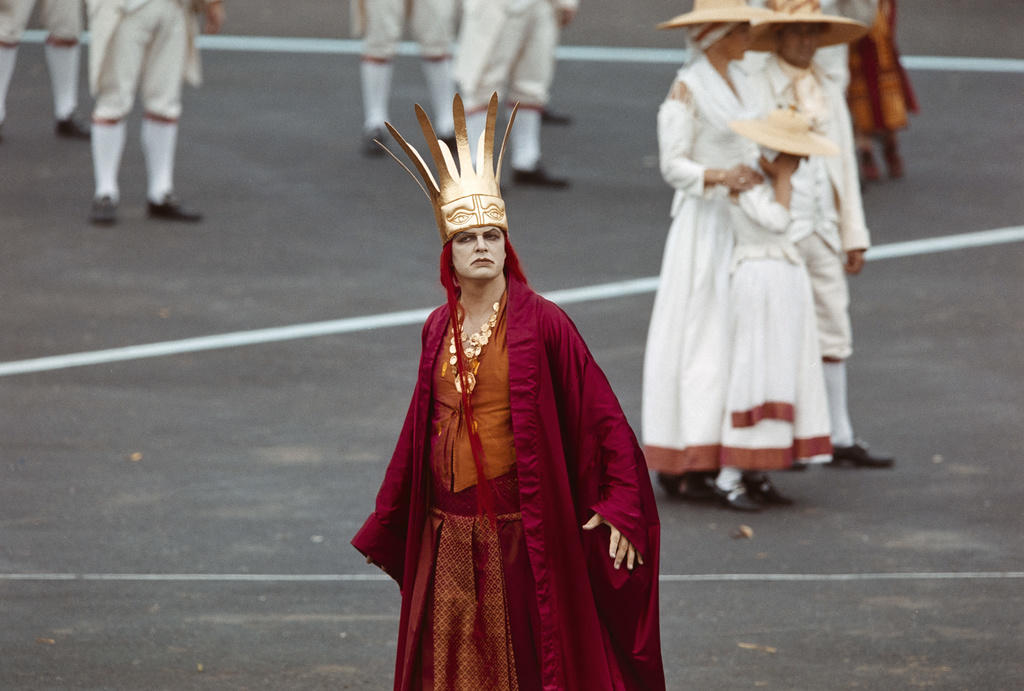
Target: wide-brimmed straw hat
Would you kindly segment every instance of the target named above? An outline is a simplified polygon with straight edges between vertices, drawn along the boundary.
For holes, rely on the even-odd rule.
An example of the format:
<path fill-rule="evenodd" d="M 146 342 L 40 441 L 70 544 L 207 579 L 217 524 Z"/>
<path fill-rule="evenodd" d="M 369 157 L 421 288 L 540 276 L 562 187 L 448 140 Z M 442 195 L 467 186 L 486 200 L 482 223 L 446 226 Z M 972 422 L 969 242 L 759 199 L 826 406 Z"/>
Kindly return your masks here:
<path fill-rule="evenodd" d="M 772 29 L 788 24 L 803 23 L 823 24 L 826 30 L 819 36 L 819 47 L 849 43 L 862 37 L 868 32 L 870 27 L 858 21 L 837 15 L 824 14 L 821 10 L 819 0 L 769 0 L 768 7 L 773 11 L 768 16 L 752 20 L 754 27 L 765 27 L 770 30 L 756 34 L 750 50 L 769 51 L 775 49 L 775 40 Z"/>
<path fill-rule="evenodd" d="M 758 119 L 733 121 L 729 123 L 731 129 L 761 145 L 780 152 L 801 156 L 817 155 L 830 156 L 838 155 L 840 151 L 839 147 L 826 137 L 811 131 L 810 120 L 793 109 L 779 109 L 771 112 L 766 116 Z"/>
<path fill-rule="evenodd" d="M 697 24 L 729 22 L 751 22 L 759 18 L 766 18 L 772 16 L 772 12 L 762 9 L 749 6 L 745 0 L 694 0 L 694 7 L 692 11 L 677 16 L 658 25 L 657 29 L 664 29 L 681 28 Z"/>

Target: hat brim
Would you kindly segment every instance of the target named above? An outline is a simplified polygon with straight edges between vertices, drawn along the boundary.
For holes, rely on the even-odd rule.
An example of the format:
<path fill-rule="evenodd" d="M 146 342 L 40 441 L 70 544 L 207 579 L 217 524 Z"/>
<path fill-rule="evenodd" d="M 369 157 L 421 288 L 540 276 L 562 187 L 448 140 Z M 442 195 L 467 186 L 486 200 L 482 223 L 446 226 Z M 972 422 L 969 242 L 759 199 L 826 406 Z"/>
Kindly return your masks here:
<path fill-rule="evenodd" d="M 761 145 L 783 153 L 801 156 L 819 155 L 824 156 L 837 156 L 840 152 L 839 147 L 826 137 L 812 132 L 808 132 L 797 134 L 775 127 L 770 123 L 760 120 L 742 120 L 729 123 L 730 128 L 734 131 Z"/>
<path fill-rule="evenodd" d="M 697 10 L 682 14 L 657 25 L 657 29 L 675 29 L 699 24 L 737 22 L 753 22 L 758 19 L 765 20 L 773 15 L 772 11 L 750 7 L 731 7 L 718 9 L 702 10 Z"/>
<path fill-rule="evenodd" d="M 775 47 L 774 29 L 790 24 L 802 23 L 817 24 L 824 24 L 827 28 L 819 37 L 818 47 L 823 47 L 849 43 L 866 35 L 870 29 L 867 25 L 849 18 L 813 13 L 797 13 L 791 14 L 773 13 L 769 17 L 752 21 L 753 27 L 765 29 L 756 34 L 749 50 L 760 51 L 773 51 Z"/>

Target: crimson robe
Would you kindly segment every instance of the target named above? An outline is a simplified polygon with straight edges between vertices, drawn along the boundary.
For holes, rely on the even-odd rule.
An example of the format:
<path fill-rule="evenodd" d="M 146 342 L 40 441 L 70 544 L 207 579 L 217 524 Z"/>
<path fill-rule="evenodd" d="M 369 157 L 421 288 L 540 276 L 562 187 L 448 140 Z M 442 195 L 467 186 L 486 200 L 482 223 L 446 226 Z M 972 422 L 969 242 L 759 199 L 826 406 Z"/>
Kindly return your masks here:
<path fill-rule="evenodd" d="M 658 588 L 660 525 L 644 457 L 614 393 L 573 323 L 559 307 L 533 292 L 528 286 L 510 276 L 508 287 L 507 338 L 511 411 L 522 520 L 540 620 L 538 651 L 544 691 L 655 691 L 665 689 L 658 615 Z M 407 654 L 421 631 L 407 633 L 421 536 L 430 505 L 430 414 L 433 368 L 449 323 L 446 306 L 433 311 L 424 325 L 418 379 L 405 422 L 376 501 L 376 508 L 351 542 L 399 583 L 402 599 L 394 690 L 408 691 L 401 681 L 410 678 L 412 655 Z M 619 529 L 644 557 L 645 565 L 616 570 L 608 553 L 609 529 L 580 530 L 595 511 Z"/>

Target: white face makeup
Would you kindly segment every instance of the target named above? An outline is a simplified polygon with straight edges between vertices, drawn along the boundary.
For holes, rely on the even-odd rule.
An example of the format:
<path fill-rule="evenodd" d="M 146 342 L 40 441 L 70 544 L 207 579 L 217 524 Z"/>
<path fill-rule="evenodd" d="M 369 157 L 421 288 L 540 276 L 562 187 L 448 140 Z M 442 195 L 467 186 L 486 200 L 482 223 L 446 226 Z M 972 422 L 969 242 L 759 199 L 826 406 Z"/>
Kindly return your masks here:
<path fill-rule="evenodd" d="M 455 274 L 460 282 L 471 281 L 490 281 L 502 275 L 506 255 L 504 233 L 494 226 L 461 231 L 452 238 L 452 261 Z"/>

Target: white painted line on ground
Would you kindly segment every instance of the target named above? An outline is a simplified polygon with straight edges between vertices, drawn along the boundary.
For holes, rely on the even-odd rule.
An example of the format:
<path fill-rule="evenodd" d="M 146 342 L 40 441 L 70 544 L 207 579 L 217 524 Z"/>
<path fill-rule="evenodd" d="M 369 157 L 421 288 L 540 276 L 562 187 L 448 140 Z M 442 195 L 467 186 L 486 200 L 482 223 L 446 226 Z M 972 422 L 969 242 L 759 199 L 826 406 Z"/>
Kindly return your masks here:
<path fill-rule="evenodd" d="M 202 50 L 236 52 L 278 53 L 361 56 L 363 41 L 355 39 L 222 35 L 201 35 L 198 44 Z M 637 64 L 682 64 L 687 54 L 685 50 L 635 47 L 589 46 L 559 46 L 556 57 L 561 60 Z M 904 67 L 911 70 L 1011 73 L 1024 73 L 1024 59 L 945 56 L 900 56 Z M 25 43 L 43 43 L 49 33 L 42 30 L 25 31 L 21 40 Z M 397 53 L 402 56 L 418 56 L 420 52 L 417 44 L 407 41 L 399 44 Z M 88 44 L 89 36 L 87 32 L 81 41 Z"/>
<path fill-rule="evenodd" d="M 391 581 L 390 577 L 380 573 L 360 574 L 228 574 L 176 573 L 164 574 L 98 573 L 0 573 L 0 581 L 54 582 L 65 581 L 136 582 L 256 582 L 260 583 L 283 582 L 317 583 L 330 582 L 376 582 Z M 658 579 L 663 583 L 698 582 L 811 582 L 894 581 L 1003 580 L 1024 579 L 1024 571 L 996 571 L 992 572 L 910 572 L 797 574 L 781 573 L 671 574 L 661 574 Z"/>
<path fill-rule="evenodd" d="M 423 308 L 397 312 L 229 333 L 95 351 L 91 351 L 0 363 L 0 377 L 156 357 L 363 331 L 383 328 L 421 324 L 433 308 Z M 893 243 L 872 247 L 866 255 L 869 260 L 880 260 L 1024 241 L 1024 225 L 1007 228 Z M 616 298 L 653 292 L 658 286 L 658 276 L 546 292 L 544 296 L 561 305 Z"/>

